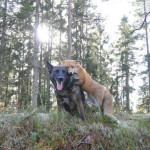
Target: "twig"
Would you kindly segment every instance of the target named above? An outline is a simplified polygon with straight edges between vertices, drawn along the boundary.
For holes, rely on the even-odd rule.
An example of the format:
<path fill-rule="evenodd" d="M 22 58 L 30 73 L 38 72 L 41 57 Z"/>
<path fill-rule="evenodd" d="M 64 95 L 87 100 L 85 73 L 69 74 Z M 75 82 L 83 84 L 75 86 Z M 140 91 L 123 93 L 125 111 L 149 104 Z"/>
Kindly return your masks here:
<path fill-rule="evenodd" d="M 84 142 L 84 139 L 88 136 L 86 135 L 77 143 L 79 144 L 75 147 L 78 147 L 82 144 L 84 144 L 83 140 Z"/>
<path fill-rule="evenodd" d="M 0 123 L 3 124 L 7 124 L 8 126 L 12 125 L 10 124 L 6 121 L 1 120 Z"/>
<path fill-rule="evenodd" d="M 20 123 L 22 123 L 26 120 L 34 115 L 35 115 L 36 111 L 37 110 L 33 110 L 33 112 L 32 112 L 20 121 Z"/>

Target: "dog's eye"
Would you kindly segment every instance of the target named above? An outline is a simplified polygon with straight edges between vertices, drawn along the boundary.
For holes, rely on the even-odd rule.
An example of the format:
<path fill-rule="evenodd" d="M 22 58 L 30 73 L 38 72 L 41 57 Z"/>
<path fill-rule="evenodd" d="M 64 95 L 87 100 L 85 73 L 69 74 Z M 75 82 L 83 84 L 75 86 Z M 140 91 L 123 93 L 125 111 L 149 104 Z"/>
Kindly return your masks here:
<path fill-rule="evenodd" d="M 67 72 L 64 70 L 61 71 L 65 74 Z"/>
<path fill-rule="evenodd" d="M 58 70 L 54 71 L 57 73 L 60 71 Z"/>

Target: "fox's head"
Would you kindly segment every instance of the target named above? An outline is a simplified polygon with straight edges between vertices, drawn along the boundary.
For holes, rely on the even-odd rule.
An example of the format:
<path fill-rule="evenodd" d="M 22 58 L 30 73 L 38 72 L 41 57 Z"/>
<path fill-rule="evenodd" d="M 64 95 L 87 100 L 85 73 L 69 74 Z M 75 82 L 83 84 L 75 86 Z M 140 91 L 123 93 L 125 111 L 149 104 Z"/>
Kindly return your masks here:
<path fill-rule="evenodd" d="M 73 60 L 63 60 L 62 62 L 61 60 L 61 65 L 67 68 L 68 69 L 68 73 L 72 74 L 77 73 L 77 69 L 79 64 L 77 61 Z"/>

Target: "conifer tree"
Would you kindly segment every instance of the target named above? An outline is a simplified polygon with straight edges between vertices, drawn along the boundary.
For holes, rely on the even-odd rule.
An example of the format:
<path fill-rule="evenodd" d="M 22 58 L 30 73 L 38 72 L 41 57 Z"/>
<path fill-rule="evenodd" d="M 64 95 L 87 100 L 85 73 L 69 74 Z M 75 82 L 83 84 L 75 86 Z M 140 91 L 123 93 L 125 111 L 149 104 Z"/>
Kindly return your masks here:
<path fill-rule="evenodd" d="M 134 89 L 131 85 L 132 80 L 135 75 L 134 65 L 136 65 L 135 54 L 136 47 L 134 47 L 135 42 L 138 38 L 137 34 L 133 36 L 131 33 L 131 25 L 129 25 L 128 20 L 128 18 L 124 16 L 121 21 L 121 24 L 119 29 L 120 33 L 120 37 L 117 42 L 117 44 L 116 46 L 118 50 L 117 51 L 116 56 L 119 57 L 117 67 L 118 69 L 116 70 L 120 72 L 117 73 L 116 79 L 117 85 L 118 83 L 118 76 L 120 79 L 120 93 L 122 101 L 122 105 L 129 113 L 131 110 L 131 99 L 130 95 L 133 91 Z"/>

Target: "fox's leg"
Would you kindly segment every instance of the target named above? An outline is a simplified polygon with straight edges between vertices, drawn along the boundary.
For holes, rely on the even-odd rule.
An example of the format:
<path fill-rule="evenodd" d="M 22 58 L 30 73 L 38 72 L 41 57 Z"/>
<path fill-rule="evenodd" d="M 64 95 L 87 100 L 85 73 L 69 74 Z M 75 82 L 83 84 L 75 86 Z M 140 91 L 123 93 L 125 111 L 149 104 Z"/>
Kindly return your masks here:
<path fill-rule="evenodd" d="M 103 106 L 101 107 L 103 107 L 103 111 L 104 115 L 108 114 L 112 114 L 113 104 L 113 102 L 111 94 L 107 91 L 105 91 L 104 96 L 103 102 Z"/>
<path fill-rule="evenodd" d="M 102 108 L 103 106 L 103 114 L 105 115 L 116 122 L 116 123 L 120 124 L 120 122 L 117 118 L 112 115 L 113 103 L 112 97 L 110 93 L 108 92 L 109 91 L 105 92 L 103 104 Z"/>

